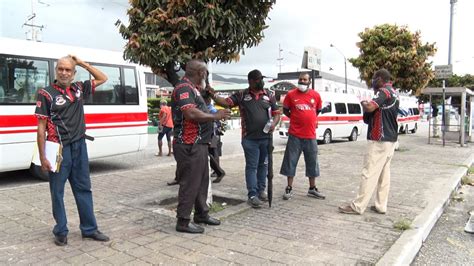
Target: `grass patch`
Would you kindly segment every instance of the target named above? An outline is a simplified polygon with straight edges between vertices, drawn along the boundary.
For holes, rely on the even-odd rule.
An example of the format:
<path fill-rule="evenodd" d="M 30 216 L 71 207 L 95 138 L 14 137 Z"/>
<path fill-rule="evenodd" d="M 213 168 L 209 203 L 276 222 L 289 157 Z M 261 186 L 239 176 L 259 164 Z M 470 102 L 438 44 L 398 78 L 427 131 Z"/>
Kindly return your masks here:
<path fill-rule="evenodd" d="M 209 213 L 216 213 L 221 211 L 224 210 L 227 205 L 228 204 L 217 202 L 213 202 L 209 208 Z"/>
<path fill-rule="evenodd" d="M 398 230 L 403 231 L 410 229 L 411 229 L 411 221 L 405 218 L 402 218 L 394 223 L 393 227 Z"/>
<path fill-rule="evenodd" d="M 462 202 L 464 201 L 464 197 L 460 196 L 461 195 L 455 192 L 453 192 L 451 196 L 451 200 L 455 202 Z"/>
<path fill-rule="evenodd" d="M 461 185 L 472 185 L 474 183 L 474 179 L 466 175 L 462 177 L 461 181 Z"/>
<path fill-rule="evenodd" d="M 468 172 L 469 175 L 474 175 L 474 166 L 470 166 L 472 167 L 469 167 Z"/>
<path fill-rule="evenodd" d="M 408 148 L 400 147 L 399 148 L 395 150 L 398 152 L 406 152 L 410 150 Z"/>

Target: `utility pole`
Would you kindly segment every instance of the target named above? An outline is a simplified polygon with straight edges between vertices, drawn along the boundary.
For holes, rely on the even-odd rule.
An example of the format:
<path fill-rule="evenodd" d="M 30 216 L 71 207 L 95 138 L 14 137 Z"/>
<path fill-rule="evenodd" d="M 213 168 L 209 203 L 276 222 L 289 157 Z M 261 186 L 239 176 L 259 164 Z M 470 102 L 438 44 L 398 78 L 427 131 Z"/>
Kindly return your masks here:
<path fill-rule="evenodd" d="M 344 77 L 345 81 L 345 93 L 348 93 L 347 84 L 347 59 L 345 55 L 335 46 L 332 44 L 330 44 L 330 47 L 334 48 L 343 56 L 344 60 L 344 65 L 345 73 Z"/>
<path fill-rule="evenodd" d="M 451 65 L 452 53 L 452 39 L 453 23 L 454 7 L 457 0 L 450 0 L 450 20 L 449 37 L 449 41 L 448 60 L 448 65 Z"/>
<path fill-rule="evenodd" d="M 40 42 L 41 40 L 39 34 L 42 30 L 44 27 L 44 25 L 36 25 L 34 21 L 34 20 L 36 16 L 35 10 L 34 3 L 36 0 L 31 0 L 31 15 L 28 16 L 27 19 L 23 25 L 24 26 L 30 27 L 30 31 L 25 32 L 26 36 L 26 39 L 29 40 Z M 40 3 L 49 6 L 48 4 L 42 2 L 38 2 Z M 28 34 L 30 34 L 31 33 L 30 37 Z"/>
<path fill-rule="evenodd" d="M 282 63 L 283 59 L 284 59 L 281 54 L 283 50 L 282 51 L 281 46 L 279 43 L 279 54 L 277 60 L 279 63 L 278 62 L 279 69 L 279 73 L 281 73 Z"/>

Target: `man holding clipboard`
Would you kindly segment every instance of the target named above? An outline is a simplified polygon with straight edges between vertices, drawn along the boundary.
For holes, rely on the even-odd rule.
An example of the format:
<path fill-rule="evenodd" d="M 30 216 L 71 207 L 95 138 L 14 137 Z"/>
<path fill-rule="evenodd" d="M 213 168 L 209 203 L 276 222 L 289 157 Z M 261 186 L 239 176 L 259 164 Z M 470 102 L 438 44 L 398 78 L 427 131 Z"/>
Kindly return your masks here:
<path fill-rule="evenodd" d="M 64 205 L 64 190 L 66 181 L 69 180 L 76 202 L 80 219 L 80 228 L 83 238 L 88 238 L 98 241 L 109 241 L 109 238 L 98 230 L 94 213 L 87 150 L 85 140 L 84 99 L 94 92 L 96 87 L 107 81 L 107 76 L 99 70 L 76 57 L 69 55 L 58 60 L 55 70 L 56 74 L 56 79 L 54 84 L 38 91 L 35 114 L 38 119 L 37 141 L 42 170 L 49 172 L 53 215 L 56 222 L 53 231 L 56 245 L 63 246 L 67 244 L 67 237 L 68 231 L 66 213 Z M 57 170 L 52 167 L 59 162 L 52 162 L 47 159 L 46 152 L 46 145 L 49 149 L 59 144 L 58 154 L 62 155 L 62 159 Z M 76 64 L 88 71 L 95 78 L 82 82 L 74 82 Z"/>

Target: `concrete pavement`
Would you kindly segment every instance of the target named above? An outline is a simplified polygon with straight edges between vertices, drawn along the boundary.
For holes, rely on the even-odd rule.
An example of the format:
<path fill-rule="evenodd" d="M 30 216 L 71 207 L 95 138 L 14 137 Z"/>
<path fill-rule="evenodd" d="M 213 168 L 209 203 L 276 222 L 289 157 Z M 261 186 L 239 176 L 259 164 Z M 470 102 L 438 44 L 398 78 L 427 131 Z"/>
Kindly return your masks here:
<path fill-rule="evenodd" d="M 223 219 L 222 226 L 208 227 L 203 235 L 191 235 L 174 232 L 175 221 L 173 206 L 178 187 L 168 187 L 165 183 L 174 177 L 174 165 L 149 166 L 139 170 L 125 170 L 118 173 L 93 175 L 93 189 L 97 219 L 101 230 L 109 235 L 112 240 L 106 244 L 82 239 L 78 228 L 79 221 L 70 189 L 66 190 L 66 204 L 69 221 L 69 244 L 65 247 L 54 246 L 51 230 L 53 225 L 51 211 L 48 184 L 44 183 L 14 188 L 0 189 L 0 263 L 21 264 L 90 264 L 302 264 L 312 263 L 351 264 L 361 263 L 402 264 L 410 262 L 423 238 L 439 216 L 445 202 L 467 168 L 473 161 L 474 147 L 428 145 L 426 136 L 409 135 L 400 137 L 400 151 L 396 152 L 392 165 L 392 180 L 388 211 L 385 216 L 368 211 L 360 216 L 339 214 L 336 207 L 356 197 L 366 143 L 362 141 L 319 146 L 320 156 L 321 178 L 317 180 L 317 187 L 328 196 L 325 201 L 307 197 L 308 182 L 304 176 L 304 159 L 300 162 L 294 184 L 295 197 L 285 202 L 281 198 L 287 179 L 278 174 L 283 154 L 281 150 L 275 152 L 274 202 L 272 208 L 251 209 L 244 203 L 229 208 L 215 215 Z M 214 195 L 231 198 L 228 202 L 246 199 L 243 154 L 235 154 L 231 156 L 224 156 L 221 161 L 227 175 L 220 184 L 213 184 Z M 393 228 L 393 224 L 403 218 L 413 221 L 413 228 L 403 233 Z"/>

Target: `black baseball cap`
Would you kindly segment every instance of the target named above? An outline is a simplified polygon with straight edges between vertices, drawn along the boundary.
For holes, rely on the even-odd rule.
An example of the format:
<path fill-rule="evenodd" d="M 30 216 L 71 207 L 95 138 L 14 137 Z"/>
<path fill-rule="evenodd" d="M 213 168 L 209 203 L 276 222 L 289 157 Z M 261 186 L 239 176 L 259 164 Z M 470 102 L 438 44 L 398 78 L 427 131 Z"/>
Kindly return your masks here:
<path fill-rule="evenodd" d="M 261 72 L 258 70 L 257 69 L 250 71 L 248 74 L 248 80 L 256 80 L 262 78 L 266 78 L 266 76 L 263 76 Z"/>

